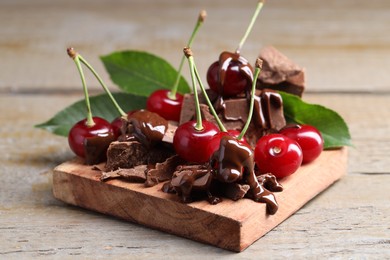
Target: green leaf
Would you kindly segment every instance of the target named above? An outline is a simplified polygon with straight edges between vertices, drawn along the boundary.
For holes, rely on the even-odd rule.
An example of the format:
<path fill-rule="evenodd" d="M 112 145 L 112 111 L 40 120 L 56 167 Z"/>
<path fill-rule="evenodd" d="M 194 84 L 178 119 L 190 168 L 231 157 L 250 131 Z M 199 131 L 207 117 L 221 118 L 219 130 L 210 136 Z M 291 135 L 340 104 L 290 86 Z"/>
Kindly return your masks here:
<path fill-rule="evenodd" d="M 294 95 L 282 92 L 280 92 L 283 100 L 284 112 L 287 121 L 294 123 L 311 125 L 317 128 L 321 133 L 324 139 L 324 149 L 329 149 L 338 148 L 342 146 L 352 146 L 351 138 L 347 124 L 339 114 L 332 110 L 320 105 L 314 104 L 309 104 L 305 102 L 300 98 Z"/>
<path fill-rule="evenodd" d="M 158 89 L 171 89 L 175 83 L 178 72 L 165 60 L 150 53 L 138 51 L 124 51 L 120 52 L 115 52 L 106 56 L 101 57 L 106 69 L 110 75 L 112 81 L 119 86 L 119 88 L 128 93 L 144 96 L 149 96 L 154 91 Z M 183 94 L 190 92 L 190 87 L 182 75 L 179 82 L 178 91 Z"/>
<path fill-rule="evenodd" d="M 35 127 L 44 129 L 57 135 L 66 136 L 68 135 L 69 131 L 74 124 L 86 117 L 86 107 L 84 99 L 78 101 L 59 112 L 52 118 L 45 122 L 37 125 Z M 110 122 L 115 118 L 119 116 L 119 114 L 114 106 L 106 94 L 101 94 L 101 95 L 90 97 L 91 108 L 93 115 L 104 118 Z M 144 108 L 146 104 L 146 98 L 144 97 L 123 93 L 114 93 L 113 96 L 124 111 L 131 111 L 131 110 Z"/>

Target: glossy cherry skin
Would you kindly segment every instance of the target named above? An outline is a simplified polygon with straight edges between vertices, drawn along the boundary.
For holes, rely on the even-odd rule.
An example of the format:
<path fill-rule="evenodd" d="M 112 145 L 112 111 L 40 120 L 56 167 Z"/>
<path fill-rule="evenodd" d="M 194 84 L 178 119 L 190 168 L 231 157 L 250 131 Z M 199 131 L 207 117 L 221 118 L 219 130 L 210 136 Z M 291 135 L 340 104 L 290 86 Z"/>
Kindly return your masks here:
<path fill-rule="evenodd" d="M 323 151 L 324 141 L 321 134 L 315 127 L 308 125 L 291 125 L 293 126 L 288 126 L 284 128 L 279 132 L 284 135 L 285 135 L 294 140 L 299 144 L 302 150 L 303 154 L 303 164 L 309 163 L 319 157 L 322 151 Z"/>
<path fill-rule="evenodd" d="M 257 143 L 254 152 L 254 159 L 257 166 L 260 174 L 271 173 L 277 178 L 282 178 L 292 174 L 300 167 L 303 158 L 302 151 L 300 147 L 297 142 L 290 138 L 284 135 L 280 134 L 270 134 L 260 138 Z"/>
<path fill-rule="evenodd" d="M 244 92 L 248 85 L 252 84 L 244 74 L 240 72 L 240 66 L 242 65 L 240 61 L 231 61 L 226 69 L 226 73 L 225 80 L 222 86 L 223 93 L 219 93 L 220 81 L 219 77 L 220 69 L 220 64 L 218 60 L 210 66 L 207 72 L 207 81 L 210 88 L 215 92 L 221 94 L 225 97 L 235 96 L 236 95 Z"/>
<path fill-rule="evenodd" d="M 175 134 L 173 140 L 173 145 L 176 152 L 180 157 L 189 162 L 198 163 L 204 163 L 210 160 L 211 154 L 207 151 L 208 144 L 215 134 L 219 132 L 217 126 L 212 123 L 205 120 L 202 121 L 203 129 L 199 131 L 195 129 L 196 121 L 192 120 L 182 124 L 176 129 Z"/>
<path fill-rule="evenodd" d="M 236 130 L 229 130 L 226 132 L 219 132 L 212 137 L 207 146 L 207 153 L 211 155 L 216 151 L 219 149 L 221 138 L 224 136 L 231 136 L 237 138 L 240 134 L 240 132 Z M 249 147 L 250 147 L 246 139 L 244 138 L 239 141 L 240 144 L 243 144 Z"/>
<path fill-rule="evenodd" d="M 83 158 L 85 158 L 84 142 L 86 138 L 99 136 L 104 137 L 110 134 L 113 134 L 113 130 L 111 124 L 103 118 L 97 117 L 93 117 L 93 121 L 95 122 L 95 125 L 89 128 L 86 124 L 86 118 L 76 123 L 71 129 L 68 136 L 68 142 L 71 149 L 75 154 Z"/>
<path fill-rule="evenodd" d="M 183 95 L 176 93 L 176 99 L 174 100 L 169 98 L 168 94 L 169 94 L 170 90 L 161 89 L 155 91 L 148 97 L 146 107 L 148 111 L 154 112 L 158 114 L 165 119 L 178 122 L 180 118 L 181 109 L 183 101 Z"/>

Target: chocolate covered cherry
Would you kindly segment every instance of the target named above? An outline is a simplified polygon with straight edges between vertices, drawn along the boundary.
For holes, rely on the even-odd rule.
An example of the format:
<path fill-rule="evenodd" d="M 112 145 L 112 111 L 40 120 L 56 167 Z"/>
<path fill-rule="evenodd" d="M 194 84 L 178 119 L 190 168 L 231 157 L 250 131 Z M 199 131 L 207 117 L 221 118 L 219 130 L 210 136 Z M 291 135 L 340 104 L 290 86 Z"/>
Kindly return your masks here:
<path fill-rule="evenodd" d="M 97 137 L 106 138 L 111 135 L 114 135 L 114 133 L 110 123 L 104 119 L 99 117 L 93 117 L 94 126 L 87 126 L 87 119 L 84 119 L 76 123 L 71 129 L 68 136 L 68 142 L 71 149 L 75 154 L 83 158 L 87 157 L 86 156 L 85 151 L 85 142 L 87 138 Z"/>
<path fill-rule="evenodd" d="M 252 67 L 247 60 L 238 53 L 222 52 L 220 55 L 219 60 L 213 63 L 209 68 L 207 74 L 207 81 L 209 85 L 210 89 L 217 93 L 221 96 L 225 97 L 234 96 L 243 92 L 251 87 L 253 79 L 253 71 Z"/>

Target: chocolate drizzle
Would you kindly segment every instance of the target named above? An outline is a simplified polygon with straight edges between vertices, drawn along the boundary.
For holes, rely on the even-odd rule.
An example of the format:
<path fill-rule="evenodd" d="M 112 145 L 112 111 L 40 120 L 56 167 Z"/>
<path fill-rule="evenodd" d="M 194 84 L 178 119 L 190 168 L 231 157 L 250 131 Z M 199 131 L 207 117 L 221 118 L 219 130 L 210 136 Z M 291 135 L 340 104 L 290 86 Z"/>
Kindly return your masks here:
<path fill-rule="evenodd" d="M 269 177 L 264 177 L 264 182 L 259 183 L 254 171 L 254 155 L 251 149 L 245 145 L 241 144 L 234 138 L 230 136 L 222 136 L 219 149 L 212 156 L 210 166 L 216 166 L 217 170 L 213 170 L 213 177 L 222 182 L 232 183 L 233 182 L 243 182 L 249 185 L 248 195 L 256 201 L 268 204 L 267 205 L 267 212 L 274 215 L 279 207 L 273 194 L 264 187 L 264 183 L 267 183 L 271 180 L 276 180 Z"/>
<path fill-rule="evenodd" d="M 123 141 L 130 141 L 135 139 L 147 147 L 151 146 L 157 143 L 161 142 L 168 128 L 168 121 L 163 118 L 157 114 L 146 110 L 140 110 L 135 112 L 128 116 L 128 120 L 123 123 L 122 130 L 122 134 L 118 140 Z"/>

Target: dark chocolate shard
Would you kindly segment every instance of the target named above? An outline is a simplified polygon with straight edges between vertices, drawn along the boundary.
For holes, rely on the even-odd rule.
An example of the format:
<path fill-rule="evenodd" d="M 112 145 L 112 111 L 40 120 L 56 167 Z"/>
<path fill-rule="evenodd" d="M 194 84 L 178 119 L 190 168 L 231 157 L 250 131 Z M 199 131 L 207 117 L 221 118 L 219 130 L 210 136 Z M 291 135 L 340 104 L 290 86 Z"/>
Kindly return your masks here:
<path fill-rule="evenodd" d="M 276 90 L 279 90 L 293 94 L 301 97 L 305 87 L 305 73 L 304 69 L 299 66 L 292 61 L 272 46 L 268 46 L 263 49 L 260 53 L 259 58 L 263 60 L 262 70 L 259 76 L 257 83 L 257 88 L 260 89 L 268 88 Z"/>
<path fill-rule="evenodd" d="M 155 167 L 147 170 L 145 185 L 147 187 L 151 187 L 160 183 L 171 179 L 174 172 L 177 166 L 186 162 L 178 156 L 176 155 L 170 157 L 163 162 L 159 163 L 156 163 Z"/>

